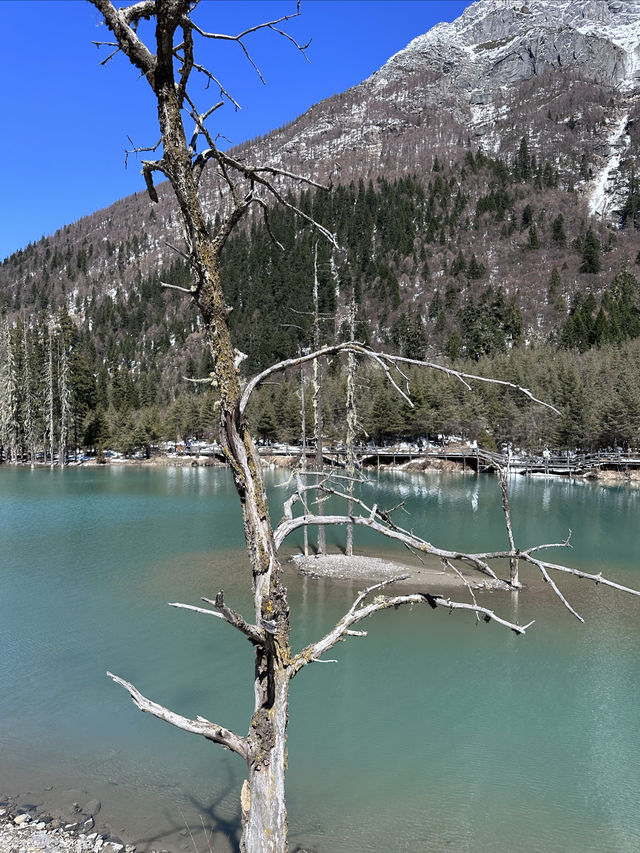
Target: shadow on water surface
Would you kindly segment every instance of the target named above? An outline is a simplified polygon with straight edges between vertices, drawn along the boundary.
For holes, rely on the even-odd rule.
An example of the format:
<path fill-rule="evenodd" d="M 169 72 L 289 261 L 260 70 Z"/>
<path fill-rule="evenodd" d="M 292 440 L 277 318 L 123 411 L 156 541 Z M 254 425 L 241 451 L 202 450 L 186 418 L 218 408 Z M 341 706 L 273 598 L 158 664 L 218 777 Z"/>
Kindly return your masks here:
<path fill-rule="evenodd" d="M 188 850 L 194 853 L 239 853 L 241 833 L 241 821 L 239 813 L 232 817 L 223 816 L 225 800 L 237 790 L 236 782 L 231 780 L 232 774 L 229 769 L 229 781 L 209 805 L 193 795 L 188 795 L 186 799 L 200 818 L 192 817 L 188 820 L 181 809 L 182 822 L 175 822 L 175 810 L 163 809 L 168 828 L 162 832 L 139 840 L 135 843 L 148 849 L 157 849 L 158 845 L 170 844 L 170 850 L 178 843 L 182 850 Z"/>

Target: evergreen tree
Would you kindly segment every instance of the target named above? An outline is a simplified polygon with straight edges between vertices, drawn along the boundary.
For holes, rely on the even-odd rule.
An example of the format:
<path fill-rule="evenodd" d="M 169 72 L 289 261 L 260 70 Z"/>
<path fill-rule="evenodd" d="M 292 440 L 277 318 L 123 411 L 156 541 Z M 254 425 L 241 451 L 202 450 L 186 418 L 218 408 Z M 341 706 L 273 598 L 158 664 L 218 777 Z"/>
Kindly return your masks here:
<path fill-rule="evenodd" d="M 628 194 L 623 207 L 620 213 L 620 227 L 624 229 L 630 227 L 640 230 L 640 185 L 636 178 L 634 169 L 631 169 Z"/>
<path fill-rule="evenodd" d="M 467 277 L 471 280 L 481 279 L 486 273 L 486 267 L 477 260 L 475 253 L 472 253 L 467 270 Z"/>
<path fill-rule="evenodd" d="M 527 182 L 531 177 L 531 160 L 528 149 L 528 143 L 526 137 L 522 136 L 518 151 L 515 157 L 514 167 L 513 171 L 514 179 L 519 182 Z"/>
<path fill-rule="evenodd" d="M 566 235 L 564 229 L 564 218 L 562 214 L 560 214 L 552 221 L 551 232 L 552 240 L 556 245 L 561 246 L 566 245 Z"/>
<path fill-rule="evenodd" d="M 452 263 L 449 271 L 451 276 L 457 276 L 466 272 L 467 267 L 466 260 L 461 250 L 457 256 Z"/>
<path fill-rule="evenodd" d="M 582 262 L 579 271 L 582 273 L 595 274 L 599 272 L 601 268 L 600 255 L 600 242 L 590 227 L 585 236 L 582 248 Z"/>

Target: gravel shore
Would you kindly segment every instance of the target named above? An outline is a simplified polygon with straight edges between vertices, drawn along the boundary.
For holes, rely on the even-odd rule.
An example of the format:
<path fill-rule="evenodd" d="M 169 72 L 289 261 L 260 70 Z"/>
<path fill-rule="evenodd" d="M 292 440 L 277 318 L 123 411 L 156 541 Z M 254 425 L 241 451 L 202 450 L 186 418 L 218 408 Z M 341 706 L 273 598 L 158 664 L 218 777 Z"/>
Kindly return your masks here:
<path fill-rule="evenodd" d="M 426 559 L 420 567 L 403 565 L 383 558 L 372 556 L 356 556 L 348 557 L 342 554 L 329 554 L 324 556 L 311 555 L 309 556 L 297 555 L 291 558 L 294 563 L 303 574 L 318 578 L 328 578 L 340 581 L 362 580 L 371 584 L 393 578 L 402 578 L 395 582 L 399 585 L 415 588 L 427 586 L 431 592 L 439 588 L 464 588 L 465 582 L 453 572 L 444 570 L 440 561 L 432 557 Z M 473 589 L 496 589 L 496 583 L 490 579 L 471 574 L 464 576 Z"/>
<path fill-rule="evenodd" d="M 33 817 L 25 812 L 13 816 L 5 809 L 0 809 L 0 853 L 134 853 L 135 847 L 108 840 L 98 833 L 91 831 L 92 826 L 86 826 L 85 831 L 81 832 L 55 825 L 59 823 L 46 815 L 37 815 Z"/>

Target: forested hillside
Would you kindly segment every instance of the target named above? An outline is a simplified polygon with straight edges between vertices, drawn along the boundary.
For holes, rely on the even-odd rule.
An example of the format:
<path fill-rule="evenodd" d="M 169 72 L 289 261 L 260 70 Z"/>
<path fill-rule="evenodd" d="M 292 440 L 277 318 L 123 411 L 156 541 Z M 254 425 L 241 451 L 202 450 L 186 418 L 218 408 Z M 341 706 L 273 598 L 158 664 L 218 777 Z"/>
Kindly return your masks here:
<path fill-rule="evenodd" d="M 284 209 L 273 209 L 267 223 L 258 220 L 229 240 L 224 257 L 224 277 L 234 337 L 249 374 L 309 347 L 312 339 L 311 292 L 314 274 L 318 277 L 323 342 L 347 339 L 347 309 L 353 292 L 357 306 L 357 338 L 413 358 L 443 358 L 532 387 L 541 396 L 567 409 L 566 421 L 552 423 L 522 401 L 499 405 L 494 391 L 470 395 L 447 380 L 415 376 L 416 411 L 403 409 L 376 375 L 367 373 L 367 392 L 360 403 L 362 432 L 382 440 L 454 431 L 491 444 L 502 441 L 606 446 L 634 440 L 633 415 L 636 360 L 622 356 L 636 351 L 620 347 L 640 334 L 639 238 L 635 194 L 629 193 L 629 213 L 615 230 L 584 219 L 572 194 L 559 188 L 551 166 L 534 162 L 523 140 L 512 165 L 468 149 L 463 161 L 445 169 L 437 161 L 428 175 L 338 186 L 331 192 L 305 193 L 295 200 L 301 209 L 336 233 L 344 252 L 336 253 Z M 67 434 L 66 446 L 109 444 L 126 451 L 145 447 L 162 437 L 215 434 L 214 392 L 186 379 L 207 377 L 210 366 L 194 312 L 183 295 L 161 287 L 161 280 L 183 287 L 189 284 L 186 262 L 179 258 L 168 267 L 101 296 L 72 289 L 92 255 L 90 245 L 74 257 L 53 253 L 48 258 L 52 272 L 63 268 L 70 288 L 53 314 L 47 276 L 31 278 L 36 314 L 8 305 L 3 338 L 5 447 L 22 454 Z M 295 378 L 285 378 L 277 390 L 263 391 L 261 412 L 255 414 L 257 432 L 265 438 L 298 438 L 300 417 Z M 337 364 L 327 382 L 328 432 L 338 438 L 342 421 L 343 379 Z M 123 259 L 140 248 L 127 243 L 112 248 L 113 272 L 126 268 Z M 7 263 L 28 269 L 39 249 L 33 247 Z M 614 418 L 614 388 L 627 403 Z"/>
<path fill-rule="evenodd" d="M 311 292 L 317 277 L 323 343 L 348 337 L 348 308 L 353 295 L 357 308 L 356 336 L 364 342 L 414 358 L 441 360 L 518 379 L 568 413 L 562 425 L 507 399 L 506 416 L 487 390 L 468 396 L 460 387 L 444 392 L 441 378 L 415 379 L 425 402 L 412 413 L 393 403 L 372 373 L 360 404 L 362 433 L 383 439 L 452 431 L 494 443 L 506 440 L 606 446 L 637 441 L 637 427 L 624 429 L 612 396 L 617 388 L 627 424 L 634 424 L 635 341 L 640 333 L 640 192 L 637 151 L 640 123 L 633 35 L 639 19 L 633 3 L 577 4 L 584 12 L 577 24 L 562 3 L 495 4 L 488 1 L 472 5 L 459 20 L 421 35 L 364 83 L 318 104 L 290 125 L 236 148 L 233 156 L 266 160 L 330 182 L 331 191 L 287 189 L 292 203 L 336 234 L 341 252 L 319 239 L 305 223 L 281 206 L 247 221 L 224 246 L 223 275 L 232 333 L 247 375 L 310 347 L 312 341 Z M 208 377 L 211 364 L 189 296 L 162 285 L 191 286 L 178 220 L 165 185 L 158 186 L 158 204 L 141 192 L 68 226 L 12 255 L 0 267 L 0 372 L 0 439 L 4 459 L 60 447 L 109 445 L 126 450 L 149 446 L 160 438 L 215 433 L 214 390 L 188 380 Z M 262 410 L 253 415 L 264 437 L 295 438 L 299 431 L 296 375 L 262 391 Z M 343 379 L 339 365 L 333 365 L 326 383 L 328 433 L 339 436 Z M 225 197 L 214 171 L 203 180 L 203 195 L 212 227 L 225 212 Z"/>

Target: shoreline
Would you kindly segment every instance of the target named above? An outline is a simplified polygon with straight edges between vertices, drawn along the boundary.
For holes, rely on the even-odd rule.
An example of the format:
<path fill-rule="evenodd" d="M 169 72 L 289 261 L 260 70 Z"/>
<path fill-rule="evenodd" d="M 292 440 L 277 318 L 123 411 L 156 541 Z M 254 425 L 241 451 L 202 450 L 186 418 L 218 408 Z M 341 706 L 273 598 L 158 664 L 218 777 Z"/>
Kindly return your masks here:
<path fill-rule="evenodd" d="M 108 460 L 100 464 L 94 459 L 82 462 L 70 462 L 66 467 L 70 469 L 85 467 L 108 468 L 112 466 L 218 468 L 227 468 L 227 464 L 215 458 L 192 455 L 170 456 L 158 454 L 146 459 L 122 458 Z M 640 487 L 640 470 L 630 470 L 596 469 L 583 474 L 573 475 L 558 473 L 530 473 L 512 472 L 512 476 L 530 477 L 552 481 L 566 481 L 579 483 L 596 482 L 606 485 L 627 485 L 633 487 Z M 397 464 L 385 463 L 363 466 L 363 471 L 459 474 L 463 476 L 480 476 L 477 472 L 454 461 L 421 457 Z M 293 470 L 298 466 L 299 456 L 278 456 L 265 454 L 260 457 L 263 469 L 269 468 Z M 20 463 L 16 467 L 29 467 L 33 469 L 58 469 L 58 464 L 52 466 L 48 463 L 39 462 L 33 465 Z"/>
<path fill-rule="evenodd" d="M 101 807 L 99 800 L 89 799 L 82 808 L 77 801 L 71 804 L 75 814 L 67 820 L 64 816 L 52 814 L 42 805 L 19 802 L 18 795 L 10 797 L 3 793 L 0 802 L 0 852 L 5 853 L 136 853 L 136 845 L 126 843 L 118 838 L 112 838 L 108 833 L 97 831 L 95 819 Z M 72 794 L 88 796 L 85 791 L 73 791 Z M 50 791 L 55 792 L 55 788 L 51 786 Z"/>

